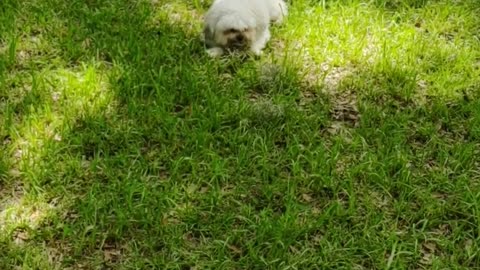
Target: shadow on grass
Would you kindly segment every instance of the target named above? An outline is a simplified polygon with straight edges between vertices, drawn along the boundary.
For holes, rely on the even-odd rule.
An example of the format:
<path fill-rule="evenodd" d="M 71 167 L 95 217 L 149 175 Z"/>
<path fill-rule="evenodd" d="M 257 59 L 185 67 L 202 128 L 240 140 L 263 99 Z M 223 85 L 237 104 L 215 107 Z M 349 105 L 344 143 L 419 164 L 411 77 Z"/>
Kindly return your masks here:
<path fill-rule="evenodd" d="M 385 265 L 384 257 L 389 247 L 399 242 L 395 237 L 378 237 L 378 227 L 385 226 L 384 234 L 392 233 L 389 228 L 399 226 L 404 250 L 414 250 L 418 243 L 416 226 L 427 218 L 434 220 L 421 230 L 433 230 L 446 224 L 454 230 L 475 234 L 474 195 L 464 200 L 465 205 L 459 205 L 457 200 L 464 192 L 476 165 L 474 141 L 478 139 L 478 119 L 473 102 L 451 107 L 439 101 L 431 105 L 413 105 L 408 97 L 416 86 L 415 76 L 403 71 L 384 74 L 365 69 L 355 82 L 355 74 L 344 82 L 341 90 L 357 92 L 359 107 L 355 121 L 347 130 L 355 137 L 330 136 L 326 130 L 332 122 L 332 108 L 339 102 L 306 88 L 297 73 L 297 63 L 277 61 L 262 71 L 262 63 L 232 58 L 225 61 L 212 61 L 205 56 L 194 24 L 180 20 L 176 12 L 159 12 L 165 5 L 123 0 L 110 3 L 103 1 L 37 1 L 29 9 L 34 17 L 42 12 L 55 15 L 62 24 L 49 33 L 50 43 L 61 57 L 69 74 L 65 88 L 73 88 L 58 99 L 83 99 L 78 109 L 68 110 L 69 102 L 57 107 L 49 95 L 26 96 L 17 108 L 48 105 L 60 115 L 69 110 L 68 117 L 59 125 L 58 136 L 46 137 L 34 166 L 25 163 L 26 169 L 16 180 L 25 179 L 26 190 L 59 210 L 53 215 L 45 217 L 40 226 L 30 230 L 23 224 L 10 231 L 13 240 L 0 245 L 4 252 L 0 265 L 7 269 L 17 264 L 81 268 L 116 267 L 177 269 L 206 268 L 261 268 L 269 263 L 277 268 L 295 264 L 308 268 L 320 265 L 330 268 L 356 264 L 371 268 Z M 398 260 L 410 266 L 417 265 L 418 255 L 406 255 Z M 20 111 L 13 113 L 26 119 L 37 111 Z M 443 188 L 450 183 L 450 177 L 457 177 L 453 191 Z M 473 265 L 475 259 L 459 256 L 462 264 Z M 432 190 L 444 197 L 443 202 L 429 197 Z M 365 216 L 365 207 L 371 207 L 372 218 Z M 432 144 L 432 151 L 424 154 L 427 143 Z M 434 172 L 424 169 L 421 164 L 429 164 Z M 381 207 L 383 195 L 390 205 Z M 468 140 L 466 144 L 454 143 L 462 138 Z M 458 224 L 448 223 L 450 219 L 459 219 Z M 23 237 L 23 245 L 14 242 Z M 437 182 L 430 183 L 432 174 Z"/>
<path fill-rule="evenodd" d="M 57 136 L 46 136 L 38 148 L 36 157 L 28 157 L 19 167 L 20 175 L 14 176 L 9 168 L 9 177 L 23 182 L 24 189 L 59 209 L 54 215 L 45 217 L 41 226 L 30 229 L 20 226 L 9 231 L 12 241 L 5 244 L 1 263 L 7 268 L 21 264 L 35 265 L 36 261 L 49 258 L 39 265 L 70 267 L 105 267 L 125 263 L 136 267 L 159 266 L 170 268 L 196 266 L 203 249 L 218 249 L 220 253 L 207 255 L 219 258 L 203 258 L 204 263 L 215 265 L 222 260 L 249 260 L 215 240 L 227 241 L 224 234 L 238 222 L 233 216 L 240 193 L 249 193 L 245 186 L 255 185 L 255 195 L 245 198 L 259 211 L 275 210 L 281 216 L 287 209 L 278 205 L 279 195 L 288 188 L 286 184 L 263 190 L 263 185 L 272 183 L 285 172 L 281 154 L 292 140 L 312 140 L 305 135 L 301 138 L 286 136 L 285 123 L 302 122 L 302 117 L 287 104 L 295 104 L 301 85 L 294 68 L 274 66 L 265 81 L 260 80 L 257 63 L 233 57 L 225 62 L 208 60 L 197 37 L 197 23 L 175 21 L 175 14 L 160 12 L 150 3 L 124 0 L 106 3 L 102 1 L 37 1 L 25 4 L 30 15 L 45 19 L 50 29 L 43 34 L 49 37 L 49 44 L 62 59 L 65 78 L 47 79 L 16 102 L 12 113 L 24 123 L 46 109 L 53 109 L 57 118 L 69 111 L 64 99 L 84 99 L 74 119 L 65 119 L 57 126 Z M 326 119 L 325 111 L 318 118 L 312 117 L 303 124 L 293 125 L 288 129 L 302 129 L 301 125 L 308 125 L 310 129 L 318 129 Z M 49 83 L 57 87 L 61 81 L 66 81 L 52 102 Z M 97 70 L 100 74 L 92 85 L 82 86 Z M 41 70 L 45 62 L 23 67 Z M 15 242 L 19 235 L 27 240 L 22 246 Z M 225 211 L 228 217 L 216 216 L 215 211 Z M 235 241 L 241 241 L 246 232 L 239 232 Z M 83 91 L 89 95 L 86 99 L 73 91 Z M 28 24 L 28 18 L 24 17 L 22 23 Z M 70 83 L 73 90 L 65 92 Z M 275 96 L 286 100 L 272 100 Z M 46 249 L 38 248 L 38 244 L 44 245 Z"/>

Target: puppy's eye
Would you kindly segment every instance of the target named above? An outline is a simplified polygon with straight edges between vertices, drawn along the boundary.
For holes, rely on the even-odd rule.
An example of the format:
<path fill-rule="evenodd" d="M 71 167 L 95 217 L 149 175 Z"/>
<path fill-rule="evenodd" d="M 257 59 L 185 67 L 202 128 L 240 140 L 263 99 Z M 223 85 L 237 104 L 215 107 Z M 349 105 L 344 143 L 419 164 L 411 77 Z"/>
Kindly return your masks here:
<path fill-rule="evenodd" d="M 229 33 L 235 33 L 238 31 L 235 29 L 231 28 L 229 29 L 228 29 L 224 32 Z"/>

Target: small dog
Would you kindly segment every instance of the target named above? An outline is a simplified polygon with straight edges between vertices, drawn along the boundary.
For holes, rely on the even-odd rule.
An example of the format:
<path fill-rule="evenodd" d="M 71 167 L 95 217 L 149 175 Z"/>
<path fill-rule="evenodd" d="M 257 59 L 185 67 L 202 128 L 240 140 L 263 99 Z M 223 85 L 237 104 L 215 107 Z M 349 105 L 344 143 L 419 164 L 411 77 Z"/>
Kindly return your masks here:
<path fill-rule="evenodd" d="M 205 42 L 207 47 L 207 53 L 213 57 L 219 57 L 227 50 L 249 50 L 256 55 L 260 55 L 262 50 L 270 38 L 270 33 L 269 29 L 270 23 L 280 24 L 287 13 L 287 6 L 283 0 L 215 0 L 213 4 L 205 15 L 205 25 L 203 33 Z"/>

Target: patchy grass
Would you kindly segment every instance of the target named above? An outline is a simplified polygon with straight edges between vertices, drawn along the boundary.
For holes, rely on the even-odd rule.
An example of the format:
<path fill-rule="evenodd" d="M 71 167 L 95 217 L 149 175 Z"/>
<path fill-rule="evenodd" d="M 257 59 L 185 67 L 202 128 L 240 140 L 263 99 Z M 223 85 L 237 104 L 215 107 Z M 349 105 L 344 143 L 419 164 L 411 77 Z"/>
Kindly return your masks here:
<path fill-rule="evenodd" d="M 237 55 L 216 61 L 207 57 L 199 38 L 202 16 L 210 1 L 117 1 L 3 0 L 0 9 L 0 234 L 0 269 L 470 269 L 480 265 L 480 16 L 480 5 L 477 0 L 455 1 L 400 0 L 344 1 L 292 1 L 291 15 L 283 26 L 273 28 L 273 37 L 262 60 L 245 59 Z"/>

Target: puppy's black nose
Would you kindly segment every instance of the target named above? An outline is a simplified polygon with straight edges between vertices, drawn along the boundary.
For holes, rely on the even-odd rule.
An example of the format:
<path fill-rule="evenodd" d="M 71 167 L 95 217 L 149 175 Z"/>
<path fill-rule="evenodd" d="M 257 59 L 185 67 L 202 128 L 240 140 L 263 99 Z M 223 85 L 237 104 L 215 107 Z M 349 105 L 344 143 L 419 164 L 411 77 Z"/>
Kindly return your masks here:
<path fill-rule="evenodd" d="M 239 42 L 243 42 L 244 40 L 244 36 L 242 35 L 237 35 L 236 37 L 236 41 Z"/>

